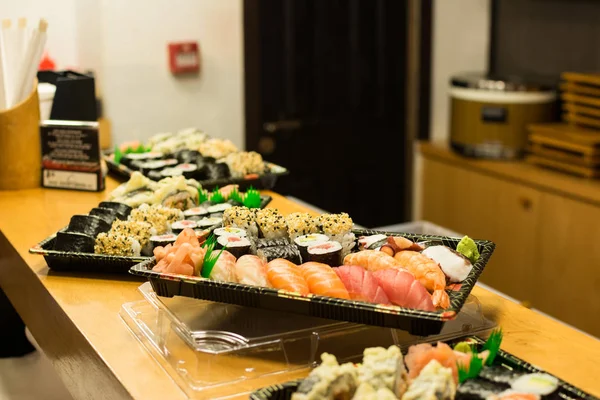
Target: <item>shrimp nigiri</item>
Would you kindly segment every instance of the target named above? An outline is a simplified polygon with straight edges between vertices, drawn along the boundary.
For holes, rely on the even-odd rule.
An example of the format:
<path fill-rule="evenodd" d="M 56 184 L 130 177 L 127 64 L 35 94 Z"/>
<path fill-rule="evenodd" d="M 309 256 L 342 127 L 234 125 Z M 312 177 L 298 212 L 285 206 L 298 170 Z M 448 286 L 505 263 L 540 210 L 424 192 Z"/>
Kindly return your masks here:
<path fill-rule="evenodd" d="M 371 272 L 374 272 L 383 269 L 396 268 L 403 269 L 401 264 L 391 256 L 381 251 L 369 250 L 365 250 L 347 255 L 344 259 L 344 265 L 357 265 L 362 267 Z"/>
<path fill-rule="evenodd" d="M 350 299 L 350 296 L 343 283 L 333 269 L 329 265 L 316 262 L 308 262 L 299 266 L 302 274 L 309 287 L 311 293 L 320 295 L 346 299 Z"/>
<path fill-rule="evenodd" d="M 429 291 L 433 292 L 433 302 L 436 307 L 448 308 L 450 304 L 449 296 L 445 291 L 446 281 L 445 276 L 439 265 L 432 259 L 424 255 L 414 251 L 407 250 L 398 252 L 394 255 L 394 259 L 397 260 L 402 267 L 412 273 Z"/>
<path fill-rule="evenodd" d="M 267 277 L 266 264 L 258 257 L 254 255 L 244 255 L 238 259 L 235 265 L 235 271 L 238 282 L 244 284 L 265 287 L 272 287 Z"/>
<path fill-rule="evenodd" d="M 276 259 L 271 261 L 267 265 L 267 277 L 272 286 L 276 288 L 298 293 L 305 295 L 310 293 L 308 285 L 301 272 L 298 266 L 287 260 L 283 259 Z"/>

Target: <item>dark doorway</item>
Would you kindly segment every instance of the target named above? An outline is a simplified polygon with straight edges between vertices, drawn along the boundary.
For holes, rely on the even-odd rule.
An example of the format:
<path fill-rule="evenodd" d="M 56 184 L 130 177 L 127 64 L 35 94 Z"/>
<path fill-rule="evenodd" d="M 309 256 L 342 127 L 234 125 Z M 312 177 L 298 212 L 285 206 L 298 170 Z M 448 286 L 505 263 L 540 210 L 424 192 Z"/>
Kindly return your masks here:
<path fill-rule="evenodd" d="M 278 182 L 276 190 L 285 195 L 292 195 L 331 212 L 348 212 L 356 223 L 371 227 L 408 220 L 407 204 L 411 189 L 407 187 L 406 130 L 407 7 L 409 2 L 401 0 L 245 0 L 245 16 L 246 148 L 258 151 L 268 160 L 289 168 L 292 173 Z"/>

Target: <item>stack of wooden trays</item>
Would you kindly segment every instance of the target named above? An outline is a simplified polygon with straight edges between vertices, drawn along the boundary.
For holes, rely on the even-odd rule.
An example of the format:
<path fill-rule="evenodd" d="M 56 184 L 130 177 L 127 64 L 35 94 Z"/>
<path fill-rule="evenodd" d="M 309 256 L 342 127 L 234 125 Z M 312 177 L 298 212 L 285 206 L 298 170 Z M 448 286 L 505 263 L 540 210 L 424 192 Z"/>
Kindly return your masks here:
<path fill-rule="evenodd" d="M 563 123 L 541 124 L 534 124 L 529 126 L 529 154 L 526 158 L 527 162 L 537 165 L 589 178 L 600 178 L 600 74 L 563 73 L 562 77 L 564 81 L 561 85 L 561 98 L 563 102 Z"/>

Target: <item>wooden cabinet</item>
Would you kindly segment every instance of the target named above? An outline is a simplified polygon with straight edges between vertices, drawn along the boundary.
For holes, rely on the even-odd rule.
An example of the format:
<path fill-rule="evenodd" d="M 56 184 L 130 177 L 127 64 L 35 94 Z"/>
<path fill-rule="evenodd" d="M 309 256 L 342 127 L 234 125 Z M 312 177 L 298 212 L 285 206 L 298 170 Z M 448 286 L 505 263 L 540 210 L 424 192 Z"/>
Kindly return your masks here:
<path fill-rule="evenodd" d="M 600 244 L 600 205 L 551 190 L 536 182 L 528 183 L 505 174 L 495 174 L 488 168 L 478 168 L 479 162 L 470 160 L 463 162 L 457 156 L 447 157 L 431 156 L 424 151 L 420 218 L 476 238 L 484 238 L 494 241 L 497 247 L 480 281 L 502 292 L 594 335 L 600 335 Z M 494 164 L 484 164 L 493 169 Z"/>

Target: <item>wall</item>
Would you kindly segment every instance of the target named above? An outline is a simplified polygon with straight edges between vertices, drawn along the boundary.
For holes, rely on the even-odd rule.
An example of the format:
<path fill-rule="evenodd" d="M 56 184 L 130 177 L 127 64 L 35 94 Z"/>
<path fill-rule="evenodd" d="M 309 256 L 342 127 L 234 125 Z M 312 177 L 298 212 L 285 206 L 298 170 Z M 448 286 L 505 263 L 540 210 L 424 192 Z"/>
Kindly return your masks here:
<path fill-rule="evenodd" d="M 430 140 L 447 143 L 449 136 L 449 102 L 447 93 L 450 77 L 454 74 L 467 71 L 487 71 L 490 39 L 491 0 L 434 0 L 433 7 L 432 30 L 431 100 L 430 119 Z M 421 159 L 417 151 L 413 166 L 413 219 L 417 220 L 421 218 L 420 201 L 422 178 Z"/>
<path fill-rule="evenodd" d="M 89 5 L 78 7 L 79 38 L 91 37 L 100 43 L 78 43 L 81 49 L 92 45 L 101 50 L 100 58 L 91 51 L 82 56 L 82 66 L 97 70 L 106 116 L 112 120 L 114 142 L 146 138 L 155 133 L 196 126 L 215 136 L 231 139 L 236 145 L 243 146 L 244 136 L 243 69 L 243 12 L 241 0 L 154 0 L 150 3 L 144 0 L 112 1 L 85 0 Z M 199 42 L 201 57 L 201 74 L 197 77 L 175 78 L 169 73 L 166 48 L 168 41 L 195 40 Z M 91 18 L 90 6 L 99 17 L 95 25 Z M 80 22 L 87 20 L 90 24 Z"/>
<path fill-rule="evenodd" d="M 73 39 L 76 33 L 75 14 L 75 4 L 76 0 L 55 0 L 51 1 L 37 0 L 1 0 L 0 15 L 2 19 L 9 18 L 13 20 L 13 27 L 19 17 L 26 17 L 30 27 L 37 26 L 40 18 L 44 18 L 49 22 L 48 33 L 48 39 L 46 47 L 50 55 L 56 62 L 59 68 L 67 68 L 76 65 L 78 60 L 78 53 L 76 43 Z"/>

